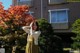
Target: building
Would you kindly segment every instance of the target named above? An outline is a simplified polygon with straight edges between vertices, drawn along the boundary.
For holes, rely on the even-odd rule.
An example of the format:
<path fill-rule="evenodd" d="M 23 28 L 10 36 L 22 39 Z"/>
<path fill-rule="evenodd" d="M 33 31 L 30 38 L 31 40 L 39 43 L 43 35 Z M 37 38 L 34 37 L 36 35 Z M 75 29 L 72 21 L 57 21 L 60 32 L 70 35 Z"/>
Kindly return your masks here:
<path fill-rule="evenodd" d="M 63 0 L 13 0 L 13 4 L 14 6 L 17 5 L 24 5 L 25 4 L 30 6 L 30 12 L 34 17 L 39 18 L 46 18 L 52 25 L 54 29 L 55 35 L 57 35 L 61 37 L 63 41 L 63 47 L 70 47 L 70 44 L 74 41 L 71 40 L 71 36 L 75 36 L 74 35 L 71 31 L 72 24 L 73 24 L 76 19 L 80 18 L 80 5 L 79 7 L 80 3 L 80 2 L 76 1 L 75 2 L 71 1 Z"/>

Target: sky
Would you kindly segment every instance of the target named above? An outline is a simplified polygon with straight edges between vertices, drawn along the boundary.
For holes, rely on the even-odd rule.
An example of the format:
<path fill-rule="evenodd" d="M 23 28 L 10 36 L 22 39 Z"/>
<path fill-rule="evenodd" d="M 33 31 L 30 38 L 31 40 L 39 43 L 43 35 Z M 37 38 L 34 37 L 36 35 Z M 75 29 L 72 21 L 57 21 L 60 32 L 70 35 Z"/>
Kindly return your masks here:
<path fill-rule="evenodd" d="M 0 0 L 1 3 L 2 1 L 4 8 L 4 9 L 8 9 L 10 6 L 11 4 L 12 6 L 12 0 Z"/>

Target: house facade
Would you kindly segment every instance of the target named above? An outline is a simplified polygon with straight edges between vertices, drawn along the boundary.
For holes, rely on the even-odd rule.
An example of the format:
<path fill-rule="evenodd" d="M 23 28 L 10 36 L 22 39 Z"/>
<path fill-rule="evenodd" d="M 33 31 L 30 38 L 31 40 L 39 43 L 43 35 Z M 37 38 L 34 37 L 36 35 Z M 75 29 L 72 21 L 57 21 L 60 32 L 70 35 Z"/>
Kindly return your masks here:
<path fill-rule="evenodd" d="M 29 13 L 35 17 L 38 18 L 44 18 L 48 20 L 52 25 L 54 29 L 55 35 L 57 35 L 61 37 L 63 41 L 63 47 L 70 47 L 70 45 L 73 41 L 71 39 L 72 35 L 73 36 L 75 35 L 71 32 L 72 28 L 71 30 L 72 24 L 73 24 L 75 20 L 80 18 L 80 5 L 79 7 L 80 3 L 80 2 L 75 2 L 64 0 L 13 0 L 13 4 L 14 6 L 17 5 L 25 5 L 23 4 L 31 6 L 30 7 L 30 12 Z"/>

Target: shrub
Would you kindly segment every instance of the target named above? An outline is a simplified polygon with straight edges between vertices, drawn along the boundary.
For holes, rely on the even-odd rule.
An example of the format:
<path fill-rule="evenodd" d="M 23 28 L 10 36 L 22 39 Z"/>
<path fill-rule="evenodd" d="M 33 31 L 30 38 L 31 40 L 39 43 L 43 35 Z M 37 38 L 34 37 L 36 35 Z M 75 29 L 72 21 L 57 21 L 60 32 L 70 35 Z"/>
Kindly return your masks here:
<path fill-rule="evenodd" d="M 62 53 L 62 47 L 61 42 L 62 44 L 61 39 L 61 38 L 55 35 L 54 34 L 54 30 L 50 23 L 47 23 L 49 22 L 45 19 L 39 19 L 38 21 L 39 27 L 41 31 L 41 34 L 39 38 L 39 42 L 40 50 L 39 49 L 40 53 L 54 53 L 52 52 L 57 53 Z"/>
<path fill-rule="evenodd" d="M 72 32 L 76 34 L 76 36 L 74 37 L 72 37 L 73 41 L 74 41 L 72 45 L 73 48 L 76 49 L 80 49 L 80 19 L 78 19 L 73 23 L 72 28 Z"/>

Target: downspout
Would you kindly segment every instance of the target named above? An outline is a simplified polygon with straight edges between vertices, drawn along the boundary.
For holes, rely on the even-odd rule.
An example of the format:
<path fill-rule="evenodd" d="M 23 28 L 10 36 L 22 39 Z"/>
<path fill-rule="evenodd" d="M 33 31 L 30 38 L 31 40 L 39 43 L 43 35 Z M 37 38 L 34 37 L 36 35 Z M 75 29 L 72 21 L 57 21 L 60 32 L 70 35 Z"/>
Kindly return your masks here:
<path fill-rule="evenodd" d="M 17 0 L 16 0 L 17 4 L 18 6 L 20 1 L 18 0 Z"/>
<path fill-rule="evenodd" d="M 43 0 L 41 0 L 41 18 L 43 18 Z"/>

